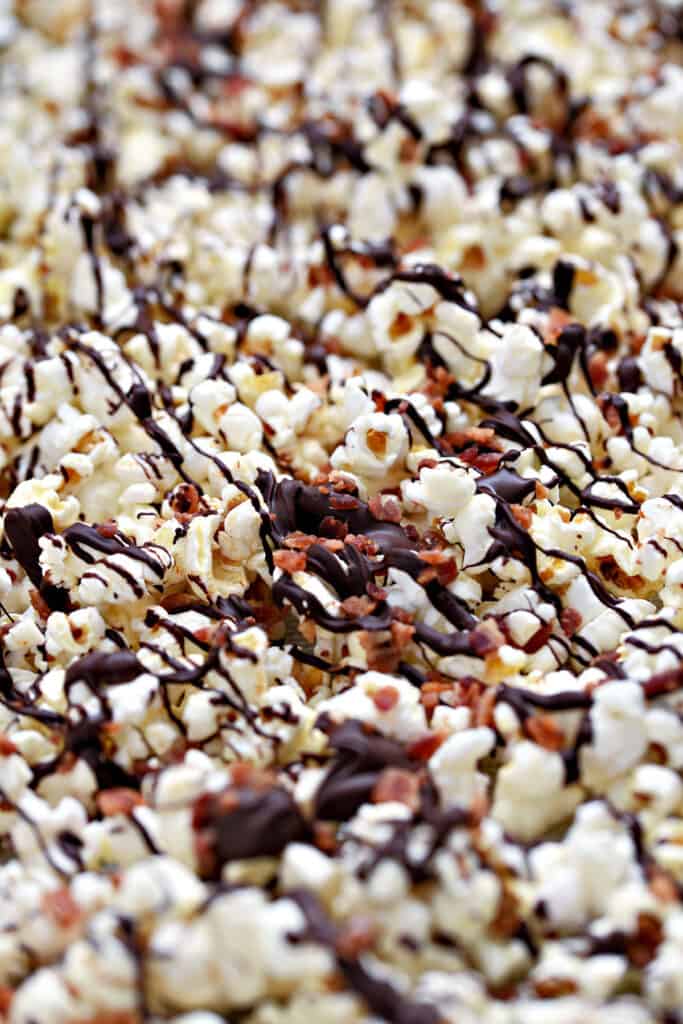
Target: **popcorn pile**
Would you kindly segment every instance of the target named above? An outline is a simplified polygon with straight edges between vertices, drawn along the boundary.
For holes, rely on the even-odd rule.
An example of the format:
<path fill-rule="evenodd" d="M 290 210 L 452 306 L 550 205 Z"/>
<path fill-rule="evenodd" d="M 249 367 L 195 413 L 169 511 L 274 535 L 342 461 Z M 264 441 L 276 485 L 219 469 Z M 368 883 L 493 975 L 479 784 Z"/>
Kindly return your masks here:
<path fill-rule="evenodd" d="M 0 7 L 0 657 L 0 1018 L 11 1024 L 679 1024 L 683 1019 L 683 13 L 681 0 L 327 0 L 20 0 Z"/>

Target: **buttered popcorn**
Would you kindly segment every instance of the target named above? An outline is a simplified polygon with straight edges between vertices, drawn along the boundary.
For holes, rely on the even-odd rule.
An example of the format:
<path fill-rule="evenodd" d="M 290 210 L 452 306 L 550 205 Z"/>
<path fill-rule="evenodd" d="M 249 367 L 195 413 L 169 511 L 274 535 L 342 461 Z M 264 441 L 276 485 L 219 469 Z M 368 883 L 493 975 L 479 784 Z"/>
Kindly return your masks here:
<path fill-rule="evenodd" d="M 0 1018 L 8 1024 L 375 1024 L 683 1024 L 683 430 L 680 423 L 683 356 L 683 13 L 679 2 L 507 0 L 402 2 L 29 0 L 0 7 L 0 157 Z"/>

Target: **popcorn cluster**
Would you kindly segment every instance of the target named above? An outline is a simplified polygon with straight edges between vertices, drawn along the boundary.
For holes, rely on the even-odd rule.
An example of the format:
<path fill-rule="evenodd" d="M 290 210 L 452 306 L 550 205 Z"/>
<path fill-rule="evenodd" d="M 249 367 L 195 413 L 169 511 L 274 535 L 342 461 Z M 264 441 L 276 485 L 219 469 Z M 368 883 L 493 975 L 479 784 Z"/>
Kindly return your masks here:
<path fill-rule="evenodd" d="M 327 0 L 23 0 L 0 6 L 0 838 L 0 1019 L 16 1024 L 683 1024 L 683 8 L 679 0 Z"/>

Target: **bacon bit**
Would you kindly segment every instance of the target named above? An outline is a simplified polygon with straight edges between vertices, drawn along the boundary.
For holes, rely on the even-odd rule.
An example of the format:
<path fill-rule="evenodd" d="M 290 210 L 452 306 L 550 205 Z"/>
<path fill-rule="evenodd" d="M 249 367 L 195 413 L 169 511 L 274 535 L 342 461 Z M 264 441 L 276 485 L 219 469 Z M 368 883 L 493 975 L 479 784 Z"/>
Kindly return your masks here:
<path fill-rule="evenodd" d="M 548 498 L 550 491 L 539 480 L 535 480 L 535 495 L 536 499 L 541 500 Z"/>
<path fill-rule="evenodd" d="M 452 707 L 465 706 L 471 709 L 478 724 L 490 724 L 496 697 L 496 688 L 487 686 L 473 677 L 466 677 L 456 682 L 447 680 L 437 675 L 422 685 L 420 700 L 425 708 L 428 720 L 437 705 L 442 702 Z"/>
<path fill-rule="evenodd" d="M 32 605 L 41 620 L 46 621 L 50 614 L 50 610 L 49 606 L 36 588 L 30 588 L 29 593 L 29 598 Z"/>
<path fill-rule="evenodd" d="M 372 799 L 373 803 L 396 802 L 404 804 L 414 812 L 419 808 L 420 800 L 420 779 L 418 775 L 410 772 L 394 768 L 386 768 L 381 773 L 372 791 Z"/>
<path fill-rule="evenodd" d="M 665 872 L 657 868 L 653 868 L 650 873 L 649 884 L 650 889 L 657 899 L 663 902 L 670 903 L 677 903 L 679 898 L 678 889 L 674 880 Z"/>
<path fill-rule="evenodd" d="M 423 587 L 437 578 L 437 571 L 433 568 L 427 568 L 420 572 L 417 578 L 417 582 Z"/>
<path fill-rule="evenodd" d="M 348 534 L 346 538 L 346 543 L 350 544 L 366 555 L 373 556 L 377 554 L 378 550 L 376 543 L 370 538 L 362 534 L 358 535 Z"/>
<path fill-rule="evenodd" d="M 386 631 L 371 631 L 361 630 L 358 635 L 362 646 L 366 652 L 366 658 L 369 669 L 388 674 L 395 672 L 401 659 L 401 653 L 397 650 L 390 632 Z"/>
<path fill-rule="evenodd" d="M 505 637 L 495 619 L 490 618 L 484 620 L 471 630 L 469 636 L 470 645 L 473 651 L 476 655 L 485 657 L 497 651 L 505 642 Z"/>
<path fill-rule="evenodd" d="M 474 723 L 477 727 L 493 725 L 494 719 L 494 711 L 497 695 L 497 691 L 495 687 L 486 687 L 475 704 L 473 709 L 474 715 Z"/>
<path fill-rule="evenodd" d="M 232 763 L 229 770 L 232 782 L 238 789 L 247 787 L 261 791 L 265 791 L 271 788 L 276 780 L 272 772 L 246 761 L 237 761 Z M 221 796 L 221 811 L 232 810 L 237 806 L 238 801 L 234 793 L 230 790 L 225 790 Z"/>
<path fill-rule="evenodd" d="M 348 493 L 353 495 L 357 495 L 357 485 L 353 479 L 336 470 L 332 470 L 329 475 L 329 481 L 333 486 L 336 493 Z"/>
<path fill-rule="evenodd" d="M 567 978 L 549 978 L 535 981 L 533 986 L 535 991 L 539 998 L 544 999 L 552 999 L 573 994 L 579 990 L 577 984 L 573 979 Z"/>
<path fill-rule="evenodd" d="M 430 248 L 430 240 L 428 236 L 419 235 L 408 243 L 401 246 L 401 251 L 404 255 L 410 253 L 426 248 Z"/>
<path fill-rule="evenodd" d="M 563 749 L 565 742 L 564 734 L 552 717 L 544 714 L 537 714 L 526 719 L 524 725 L 527 735 L 537 744 L 548 750 L 557 752 Z"/>
<path fill-rule="evenodd" d="M 370 614 L 374 611 L 376 605 L 375 601 L 364 595 L 362 596 L 352 596 L 342 601 L 340 606 L 345 615 L 350 618 L 354 618 Z"/>
<path fill-rule="evenodd" d="M 324 264 L 320 266 L 310 266 L 308 272 L 308 283 L 311 288 L 315 288 L 319 286 L 326 286 L 334 283 L 334 276 L 329 268 Z"/>
<path fill-rule="evenodd" d="M 193 634 L 196 641 L 201 644 L 212 644 L 216 635 L 217 629 L 217 625 L 211 625 L 198 628 L 199 629 L 194 630 Z"/>
<path fill-rule="evenodd" d="M 97 526 L 97 533 L 103 537 L 110 539 L 114 537 L 119 530 L 115 519 L 108 519 Z"/>
<path fill-rule="evenodd" d="M 443 682 L 435 680 L 431 680 L 424 683 L 421 688 L 420 697 L 420 702 L 428 711 L 432 711 L 440 702 L 441 696 L 445 694 L 451 694 L 455 696 L 458 691 L 458 684 L 453 682 Z"/>
<path fill-rule="evenodd" d="M 399 523 L 401 518 L 401 506 L 397 498 L 392 495 L 377 495 L 370 499 L 368 506 L 371 513 L 378 520 L 396 523 Z"/>
<path fill-rule="evenodd" d="M 598 351 L 592 355 L 588 363 L 588 371 L 591 382 L 594 388 L 600 391 L 604 389 L 608 379 L 608 354 L 602 351 Z"/>
<path fill-rule="evenodd" d="M 489 931 L 492 936 L 498 939 L 510 938 L 517 930 L 520 924 L 518 899 L 512 890 L 503 885 L 496 914 L 489 926 Z"/>
<path fill-rule="evenodd" d="M 3 733 L 0 733 L 0 757 L 9 756 L 17 752 L 18 748 L 8 736 Z"/>
<path fill-rule="evenodd" d="M 407 646 L 411 642 L 414 635 L 415 629 L 412 624 L 396 620 L 391 623 L 390 629 L 393 641 L 396 647 L 401 650 Z"/>
<path fill-rule="evenodd" d="M 330 496 L 329 503 L 332 509 L 339 510 L 343 510 L 350 511 L 360 508 L 360 503 L 357 497 L 347 493 L 334 493 Z"/>
<path fill-rule="evenodd" d="M 413 326 L 413 320 L 409 315 L 403 312 L 399 312 L 390 327 L 388 332 L 392 340 L 396 340 L 411 331 Z"/>
<path fill-rule="evenodd" d="M 376 455 L 382 457 L 386 455 L 388 436 L 384 431 L 370 428 L 366 432 L 366 443 L 368 448 Z"/>
<path fill-rule="evenodd" d="M 8 1014 L 15 994 L 15 990 L 7 986 L 0 986 L 0 1015 L 4 1016 Z"/>
<path fill-rule="evenodd" d="M 144 799 L 140 793 L 133 789 L 125 787 L 117 787 L 97 793 L 96 802 L 100 813 L 105 817 L 110 817 L 120 814 L 130 816 L 135 807 L 144 805 Z"/>
<path fill-rule="evenodd" d="M 621 421 L 618 411 L 611 402 L 603 401 L 598 400 L 598 404 L 603 416 L 610 427 L 619 433 L 621 433 L 622 429 Z"/>
<path fill-rule="evenodd" d="M 547 642 L 552 634 L 553 630 L 552 623 L 546 623 L 537 630 L 521 648 L 526 653 L 533 654 L 540 650 Z"/>
<path fill-rule="evenodd" d="M 427 761 L 443 743 L 445 738 L 445 734 L 436 732 L 430 732 L 412 743 L 407 749 L 408 757 L 413 760 L 422 761 Z"/>
<path fill-rule="evenodd" d="M 498 450 L 502 449 L 500 443 L 496 437 L 495 432 L 492 428 L 470 427 L 464 430 L 451 432 L 446 435 L 449 442 L 456 448 L 463 448 L 470 444 L 481 445 Z"/>
<path fill-rule="evenodd" d="M 348 533 L 348 528 L 347 524 L 333 516 L 325 516 L 320 524 L 320 534 L 327 538 L 343 541 Z"/>
<path fill-rule="evenodd" d="M 511 504 L 510 510 L 517 523 L 525 530 L 529 530 L 533 520 L 533 514 L 531 509 L 525 506 L 518 504 Z"/>
<path fill-rule="evenodd" d="M 284 541 L 284 545 L 288 548 L 300 551 L 304 551 L 317 542 L 317 538 L 312 535 L 306 534 L 302 532 L 294 532 L 287 535 Z"/>
<path fill-rule="evenodd" d="M 566 636 L 570 637 L 574 635 L 580 627 L 583 620 L 581 615 L 578 610 L 572 607 L 568 607 L 562 610 L 559 619 L 561 627 Z"/>
<path fill-rule="evenodd" d="M 626 942 L 626 953 L 631 963 L 638 968 L 644 968 L 654 959 L 657 950 L 663 939 L 663 927 L 660 919 L 653 914 L 642 912 L 637 916 L 637 931 L 635 935 L 628 938 Z"/>
<path fill-rule="evenodd" d="M 420 551 L 419 554 L 420 559 L 432 567 L 440 584 L 446 586 L 457 578 L 458 572 L 457 565 L 454 558 L 443 551 L 434 550 L 432 551 Z"/>
<path fill-rule="evenodd" d="M 473 798 L 469 807 L 469 819 L 471 827 L 478 827 L 484 819 L 489 814 L 490 808 L 490 802 L 485 793 L 478 793 Z"/>
<path fill-rule="evenodd" d="M 545 329 L 543 333 L 543 338 L 546 344 L 551 345 L 556 344 L 557 339 L 567 325 L 574 322 L 571 316 L 564 310 L 559 307 L 552 307 L 549 313 Z"/>
<path fill-rule="evenodd" d="M 399 695 L 398 691 L 394 686 L 386 685 L 377 690 L 373 696 L 373 702 L 375 706 L 380 712 L 385 713 L 391 711 L 397 704 L 399 700 Z"/>
<path fill-rule="evenodd" d="M 290 574 L 305 570 L 307 558 L 305 552 L 289 550 L 280 550 L 273 553 L 273 558 L 274 564 L 283 571 Z"/>
<path fill-rule="evenodd" d="M 363 916 L 354 916 L 340 929 L 335 944 L 336 951 L 339 956 L 350 960 L 355 959 L 363 953 L 372 948 L 377 937 L 377 927 L 371 918 Z"/>
<path fill-rule="evenodd" d="M 486 267 L 486 257 L 484 249 L 479 244 L 474 244 L 467 247 L 463 253 L 460 264 L 462 268 L 466 270 L 481 271 Z"/>
<path fill-rule="evenodd" d="M 343 541 L 339 539 L 327 538 L 321 538 L 319 542 L 322 547 L 333 553 L 337 553 L 343 550 L 345 545 Z"/>
<path fill-rule="evenodd" d="M 67 929 L 76 924 L 82 917 L 81 907 L 75 902 L 67 886 L 44 893 L 41 902 L 43 912 L 60 928 Z"/>
<path fill-rule="evenodd" d="M 405 163 L 413 161 L 417 158 L 419 151 L 419 142 L 411 136 L 404 138 L 399 147 L 398 153 L 400 162 Z"/>
<path fill-rule="evenodd" d="M 200 510 L 200 496 L 198 490 L 193 484 L 183 483 L 177 487 L 170 501 L 170 505 L 176 518 L 181 522 L 186 522 L 192 519 Z"/>
<path fill-rule="evenodd" d="M 470 464 L 486 476 L 490 475 L 497 470 L 503 455 L 493 452 L 479 452 Z"/>
<path fill-rule="evenodd" d="M 438 465 L 438 461 L 432 458 L 424 458 L 418 465 L 418 474 L 422 469 L 429 468 L 433 468 Z"/>
<path fill-rule="evenodd" d="M 67 750 L 62 754 L 56 771 L 60 774 L 67 774 L 72 771 L 78 760 L 77 755 L 72 751 Z"/>
<path fill-rule="evenodd" d="M 313 826 L 313 836 L 316 847 L 326 853 L 333 854 L 337 848 L 337 830 L 335 825 L 330 822 L 315 822 Z"/>

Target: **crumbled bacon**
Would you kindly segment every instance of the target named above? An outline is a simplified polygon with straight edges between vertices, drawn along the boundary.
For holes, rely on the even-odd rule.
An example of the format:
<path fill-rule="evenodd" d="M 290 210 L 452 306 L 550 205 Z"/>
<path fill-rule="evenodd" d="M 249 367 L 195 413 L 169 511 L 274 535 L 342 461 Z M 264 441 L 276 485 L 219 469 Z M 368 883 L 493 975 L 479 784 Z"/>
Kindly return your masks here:
<path fill-rule="evenodd" d="M 117 787 L 97 793 L 96 802 L 100 813 L 107 818 L 119 814 L 130 815 L 136 806 L 144 805 L 144 799 L 138 791 L 124 787 Z"/>
<path fill-rule="evenodd" d="M 368 506 L 371 513 L 377 520 L 399 523 L 401 518 L 401 506 L 397 498 L 392 495 L 377 495 L 370 499 Z"/>
<path fill-rule="evenodd" d="M 31 604 L 41 620 L 46 621 L 50 614 L 50 607 L 36 588 L 30 588 L 29 593 L 29 597 Z"/>
<path fill-rule="evenodd" d="M 327 516 L 322 519 L 319 527 L 320 535 L 324 537 L 338 540 L 342 540 L 348 535 L 348 525 L 341 520 L 332 516 Z"/>
<path fill-rule="evenodd" d="M 305 551 L 314 544 L 317 543 L 317 538 L 313 535 L 307 534 L 300 532 L 295 532 L 287 535 L 284 541 L 284 545 L 288 548 L 299 551 Z"/>
<path fill-rule="evenodd" d="M 566 636 L 570 637 L 574 635 L 580 627 L 582 623 L 582 617 L 579 611 L 572 607 L 567 607 L 562 610 L 559 620 L 561 627 Z"/>
<path fill-rule="evenodd" d="M 59 928 L 68 929 L 75 925 L 82 917 L 81 909 L 72 896 L 67 886 L 44 893 L 41 902 L 43 911 Z"/>
<path fill-rule="evenodd" d="M 0 733 L 0 757 L 4 757 L 16 753 L 18 749 L 11 739 L 5 733 Z"/>
<path fill-rule="evenodd" d="M 429 551 L 421 550 L 419 554 L 420 559 L 428 564 L 433 570 L 433 575 L 427 571 L 428 578 L 436 578 L 440 584 L 446 586 L 450 583 L 457 577 L 458 573 L 457 565 L 454 558 L 446 552 L 439 550 L 433 550 Z M 420 579 L 424 575 L 421 572 Z"/>
<path fill-rule="evenodd" d="M 549 715 L 543 714 L 537 714 L 527 718 L 524 724 L 527 735 L 536 743 L 546 749 L 557 752 L 563 749 L 565 742 L 564 734 L 553 718 Z"/>
<path fill-rule="evenodd" d="M 489 926 L 489 932 L 495 939 L 502 940 L 512 937 L 520 925 L 519 902 L 513 891 L 508 886 L 503 885 L 496 913 Z"/>
<path fill-rule="evenodd" d="M 110 539 L 114 537 L 118 531 L 116 520 L 112 519 L 108 519 L 97 526 L 97 531 L 102 537 Z"/>
<path fill-rule="evenodd" d="M 352 494 L 342 492 L 340 493 L 334 493 L 330 496 L 329 503 L 331 508 L 340 511 L 351 511 L 360 508 L 360 501 Z"/>
<path fill-rule="evenodd" d="M 12 1001 L 15 994 L 15 990 L 7 986 L 0 986 L 0 1014 L 4 1017 L 9 1013 Z"/>
<path fill-rule="evenodd" d="M 366 656 L 368 667 L 373 670 L 389 674 L 395 672 L 401 659 L 401 652 L 396 648 L 391 633 L 385 630 L 379 631 L 373 631 L 361 630 L 359 634 L 360 643 L 366 652 Z"/>
<path fill-rule="evenodd" d="M 588 371 L 591 382 L 594 388 L 599 391 L 604 390 L 606 384 L 608 379 L 608 354 L 602 351 L 598 351 L 591 356 L 588 365 Z"/>
<path fill-rule="evenodd" d="M 372 799 L 374 803 L 395 802 L 402 803 L 409 807 L 413 812 L 417 811 L 420 803 L 420 779 L 417 774 L 394 768 L 386 768 L 381 773 L 372 793 Z"/>
<path fill-rule="evenodd" d="M 358 915 L 352 917 L 343 925 L 338 934 L 335 944 L 337 955 L 347 959 L 354 959 L 373 947 L 376 940 L 378 932 L 377 926 L 372 918 Z"/>
<path fill-rule="evenodd" d="M 434 732 L 430 732 L 421 737 L 409 746 L 407 752 L 409 757 L 414 760 L 421 761 L 427 761 L 443 742 L 445 737 L 442 733 Z"/>
<path fill-rule="evenodd" d="M 290 574 L 305 570 L 307 561 L 305 552 L 301 551 L 287 550 L 282 549 L 273 553 L 273 560 L 275 565 L 282 570 Z"/>
<path fill-rule="evenodd" d="M 505 642 L 505 637 L 498 624 L 494 619 L 490 618 L 482 621 L 470 631 L 469 638 L 469 643 L 473 651 L 476 655 L 484 657 L 497 651 Z"/>
<path fill-rule="evenodd" d="M 391 685 L 386 685 L 377 690 L 373 696 L 373 702 L 375 706 L 380 712 L 385 713 L 391 711 L 397 705 L 399 698 L 399 694 L 396 688 Z"/>
<path fill-rule="evenodd" d="M 525 506 L 518 504 L 511 504 L 510 509 L 516 521 L 523 529 L 528 531 L 532 524 L 533 518 L 533 514 L 531 509 Z"/>
<path fill-rule="evenodd" d="M 578 989 L 577 983 L 572 978 L 556 978 L 552 977 L 533 982 L 533 986 L 536 993 L 540 999 L 555 999 L 574 994 Z"/>
<path fill-rule="evenodd" d="M 341 608 L 344 614 L 351 618 L 354 618 L 371 614 L 374 610 L 376 606 L 376 602 L 370 598 L 364 595 L 362 596 L 352 596 L 341 602 Z"/>
<path fill-rule="evenodd" d="M 567 325 L 573 322 L 572 317 L 564 310 L 556 306 L 550 309 L 545 329 L 543 335 L 544 341 L 549 345 L 555 345 L 559 336 Z"/>
<path fill-rule="evenodd" d="M 626 943 L 626 952 L 629 960 L 636 968 L 644 968 L 655 958 L 658 948 L 664 937 L 664 931 L 661 920 L 652 913 L 640 912 L 637 917 L 637 930 L 635 935 L 628 937 Z"/>

